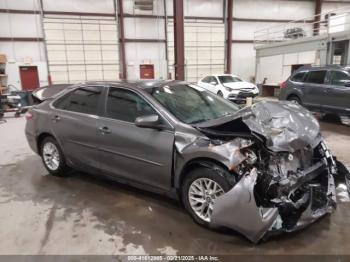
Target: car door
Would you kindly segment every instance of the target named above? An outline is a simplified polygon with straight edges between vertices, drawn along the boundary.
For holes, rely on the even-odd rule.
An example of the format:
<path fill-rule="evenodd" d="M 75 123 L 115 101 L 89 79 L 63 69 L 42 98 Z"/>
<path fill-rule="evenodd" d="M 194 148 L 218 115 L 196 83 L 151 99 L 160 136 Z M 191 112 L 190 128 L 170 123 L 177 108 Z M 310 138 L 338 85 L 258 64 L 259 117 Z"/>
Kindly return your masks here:
<path fill-rule="evenodd" d="M 334 111 L 338 113 L 344 113 L 348 115 L 350 112 L 350 89 L 349 85 L 350 81 L 350 74 L 345 71 L 335 70 L 331 70 L 329 80 L 329 86 L 326 90 L 326 94 L 328 98 L 326 103 L 324 105 L 325 108 L 331 111 Z"/>
<path fill-rule="evenodd" d="M 117 176 L 129 179 L 161 189 L 165 190 L 169 190 L 171 185 L 171 179 L 174 139 L 174 133 L 171 126 L 148 101 L 139 94 L 131 90 L 123 88 L 110 87 L 106 97 L 105 116 L 98 120 L 99 134 L 99 146 L 101 165 L 101 169 L 111 175 Z M 164 129 L 140 128 L 134 124 L 136 118 L 140 116 L 150 115 L 158 113 L 164 124 Z"/>
<path fill-rule="evenodd" d="M 90 168 L 98 169 L 99 167 L 97 144 L 97 120 L 101 107 L 103 96 L 102 97 L 103 87 L 101 86 L 82 86 L 82 87 L 75 89 L 53 103 L 54 110 L 51 116 L 51 122 L 52 132 L 58 140 L 64 152 L 66 159 L 78 168 Z"/>
<path fill-rule="evenodd" d="M 327 70 L 321 69 L 323 70 L 312 70 L 308 72 L 303 86 L 303 94 L 304 94 L 302 102 L 310 108 L 317 109 L 321 109 L 323 104 L 327 101 L 327 96 L 325 92 L 325 91 L 327 87 L 326 78 L 327 74 Z"/>

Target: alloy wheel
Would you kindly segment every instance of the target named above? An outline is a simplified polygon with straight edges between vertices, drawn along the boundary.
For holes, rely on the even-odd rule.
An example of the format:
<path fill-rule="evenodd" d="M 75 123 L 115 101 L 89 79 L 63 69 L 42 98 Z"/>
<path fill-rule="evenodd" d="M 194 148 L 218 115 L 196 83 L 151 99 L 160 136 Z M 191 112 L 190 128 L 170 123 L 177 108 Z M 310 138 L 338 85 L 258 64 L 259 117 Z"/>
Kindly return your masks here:
<path fill-rule="evenodd" d="M 60 158 L 58 148 L 53 143 L 49 142 L 47 142 L 43 147 L 43 158 L 46 165 L 50 170 L 54 171 L 58 169 L 60 161 Z"/>
<path fill-rule="evenodd" d="M 198 217 L 207 222 L 210 222 L 213 209 L 213 205 L 217 197 L 218 197 L 225 193 L 221 186 L 213 180 L 206 178 L 199 178 L 192 182 L 189 188 L 188 195 L 189 202 L 192 209 Z"/>

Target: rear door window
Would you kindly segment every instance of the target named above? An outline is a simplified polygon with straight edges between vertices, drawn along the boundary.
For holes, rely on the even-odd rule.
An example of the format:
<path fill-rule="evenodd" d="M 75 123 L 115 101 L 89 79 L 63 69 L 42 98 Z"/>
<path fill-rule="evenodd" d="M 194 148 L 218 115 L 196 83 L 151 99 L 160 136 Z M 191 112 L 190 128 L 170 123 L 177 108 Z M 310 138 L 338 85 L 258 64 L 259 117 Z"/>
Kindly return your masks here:
<path fill-rule="evenodd" d="M 306 74 L 306 72 L 298 72 L 300 73 L 296 73 L 291 79 L 292 81 L 297 82 L 303 82 L 304 78 Z"/>
<path fill-rule="evenodd" d="M 331 74 L 331 85 L 342 86 L 344 86 L 346 82 L 349 82 L 350 80 L 350 76 L 344 72 L 338 71 L 332 71 Z"/>
<path fill-rule="evenodd" d="M 309 71 L 307 75 L 307 78 L 305 82 L 309 83 L 318 84 L 324 84 L 325 79 L 327 72 L 327 70 L 316 70 L 314 71 Z"/>
<path fill-rule="evenodd" d="M 86 86 L 88 87 L 83 87 L 76 89 L 68 94 L 57 101 L 54 105 L 57 109 L 59 109 L 76 112 L 87 114 L 97 115 L 98 111 L 98 105 L 101 98 L 102 91 L 102 87 L 94 86 Z"/>

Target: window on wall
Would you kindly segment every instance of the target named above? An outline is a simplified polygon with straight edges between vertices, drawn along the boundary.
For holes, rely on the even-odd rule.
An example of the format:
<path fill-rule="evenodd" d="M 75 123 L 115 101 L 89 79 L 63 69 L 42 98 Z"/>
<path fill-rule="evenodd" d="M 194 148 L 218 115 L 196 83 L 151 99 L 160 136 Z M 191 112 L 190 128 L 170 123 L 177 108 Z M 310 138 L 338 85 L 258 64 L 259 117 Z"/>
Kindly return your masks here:
<path fill-rule="evenodd" d="M 318 70 L 314 71 L 310 71 L 308 74 L 306 81 L 308 83 L 319 84 L 323 84 L 326 76 L 327 72 L 326 70 Z"/>
<path fill-rule="evenodd" d="M 119 88 L 110 88 L 108 95 L 107 106 L 106 111 L 108 117 L 113 119 L 120 120 L 133 123 L 137 117 L 142 116 L 157 114 L 157 112 L 141 97 L 135 93 L 131 91 Z"/>
<path fill-rule="evenodd" d="M 69 111 L 77 112 L 87 114 L 91 114 L 96 115 L 98 111 L 98 106 L 100 99 L 102 91 L 102 87 L 82 87 L 71 92 L 59 100 L 54 105 L 56 108 Z"/>

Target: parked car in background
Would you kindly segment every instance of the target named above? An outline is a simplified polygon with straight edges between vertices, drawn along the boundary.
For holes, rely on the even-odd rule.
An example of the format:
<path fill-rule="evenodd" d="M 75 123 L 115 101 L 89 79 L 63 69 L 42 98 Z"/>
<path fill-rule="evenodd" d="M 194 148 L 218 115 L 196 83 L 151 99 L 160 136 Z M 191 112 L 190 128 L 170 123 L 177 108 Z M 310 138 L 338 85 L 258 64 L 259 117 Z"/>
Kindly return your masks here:
<path fill-rule="evenodd" d="M 339 176 L 338 168 L 341 164 L 330 153 L 320 133 L 318 122 L 306 109 L 294 103 L 274 101 L 263 101 L 240 110 L 238 106 L 197 86 L 178 81 L 142 82 L 94 82 L 67 87 L 56 95 L 52 94 L 27 113 L 26 136 L 31 148 L 41 156 L 43 163 L 50 174 L 63 177 L 71 168 L 96 174 L 103 174 L 118 181 L 180 199 L 189 213 L 197 223 L 207 227 L 218 227 L 223 226 L 236 230 L 252 241 L 257 242 L 271 234 L 294 231 L 304 227 L 332 211 L 336 204 L 334 175 Z"/>
<path fill-rule="evenodd" d="M 259 90 L 256 85 L 249 82 L 243 80 L 239 77 L 234 75 L 228 74 L 222 74 L 220 75 L 215 75 L 207 76 L 198 81 L 198 85 L 203 88 L 224 98 L 236 102 L 245 102 L 247 97 L 254 97 L 259 94 Z"/>
<path fill-rule="evenodd" d="M 350 116 L 350 67 L 332 66 L 328 66 L 324 67 L 304 67 L 299 69 L 290 76 L 286 81 L 281 84 L 280 89 L 281 87 L 279 98 L 281 100 L 287 100 L 294 101 L 313 111 L 316 111 L 326 113 L 335 113 L 341 116 Z"/>

